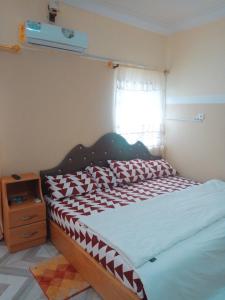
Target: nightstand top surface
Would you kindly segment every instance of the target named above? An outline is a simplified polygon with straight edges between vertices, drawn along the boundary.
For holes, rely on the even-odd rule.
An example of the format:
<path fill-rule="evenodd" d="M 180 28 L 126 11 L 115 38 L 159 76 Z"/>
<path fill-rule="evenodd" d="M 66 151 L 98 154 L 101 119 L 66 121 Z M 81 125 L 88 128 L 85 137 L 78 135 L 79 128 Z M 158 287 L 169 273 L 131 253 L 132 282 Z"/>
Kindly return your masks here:
<path fill-rule="evenodd" d="M 17 174 L 22 177 L 21 178 L 20 180 L 17 180 L 10 176 L 6 176 L 1 178 L 3 184 L 17 183 L 25 181 L 35 180 L 39 180 L 40 177 L 37 174 L 33 173 L 26 173 L 24 174 Z"/>

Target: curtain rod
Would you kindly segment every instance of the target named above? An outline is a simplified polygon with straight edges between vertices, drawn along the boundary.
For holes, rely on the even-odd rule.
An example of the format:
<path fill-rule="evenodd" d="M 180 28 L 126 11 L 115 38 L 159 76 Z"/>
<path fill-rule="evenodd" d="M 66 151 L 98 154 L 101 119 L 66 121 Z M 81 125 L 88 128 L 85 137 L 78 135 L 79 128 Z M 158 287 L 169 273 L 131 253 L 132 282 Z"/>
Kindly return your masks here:
<path fill-rule="evenodd" d="M 164 72 L 165 76 L 166 75 L 170 72 L 167 70 L 163 69 L 146 65 L 134 63 L 135 62 L 124 61 L 110 57 L 96 55 L 87 53 L 81 54 L 75 52 L 69 51 L 71 52 L 66 52 L 68 53 L 89 59 L 108 63 L 108 67 L 114 69 L 120 66 L 129 67 L 131 68 L 142 69 L 153 71 Z M 5 45 L 0 44 L 0 50 L 8 51 L 12 52 L 17 53 L 21 52 L 22 49 L 27 50 L 41 52 L 55 53 L 58 52 L 65 53 L 65 50 L 51 48 L 45 47 L 32 46 L 16 45 L 11 46 Z"/>
<path fill-rule="evenodd" d="M 167 70 L 154 67 L 146 65 L 139 64 L 132 62 L 127 61 L 123 61 L 110 57 L 101 56 L 90 54 L 87 54 L 89 53 L 80 56 L 85 57 L 89 59 L 106 62 L 108 63 L 108 66 L 114 69 L 120 66 L 134 68 L 139 69 L 143 69 L 152 71 L 165 72 L 167 73 L 168 71 Z"/>

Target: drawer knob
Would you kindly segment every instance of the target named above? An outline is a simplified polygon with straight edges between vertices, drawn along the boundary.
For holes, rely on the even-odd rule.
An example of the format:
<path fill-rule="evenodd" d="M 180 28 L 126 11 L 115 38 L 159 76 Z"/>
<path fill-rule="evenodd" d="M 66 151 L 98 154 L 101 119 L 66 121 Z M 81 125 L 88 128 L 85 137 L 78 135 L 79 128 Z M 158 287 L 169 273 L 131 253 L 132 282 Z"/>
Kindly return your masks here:
<path fill-rule="evenodd" d="M 37 215 L 33 215 L 31 216 L 25 216 L 20 219 L 23 221 L 27 221 L 32 219 L 36 217 L 37 217 Z"/>
<path fill-rule="evenodd" d="M 29 238 L 37 234 L 39 232 L 37 231 L 33 231 L 35 232 L 27 233 L 23 234 L 22 237 L 25 238 Z"/>

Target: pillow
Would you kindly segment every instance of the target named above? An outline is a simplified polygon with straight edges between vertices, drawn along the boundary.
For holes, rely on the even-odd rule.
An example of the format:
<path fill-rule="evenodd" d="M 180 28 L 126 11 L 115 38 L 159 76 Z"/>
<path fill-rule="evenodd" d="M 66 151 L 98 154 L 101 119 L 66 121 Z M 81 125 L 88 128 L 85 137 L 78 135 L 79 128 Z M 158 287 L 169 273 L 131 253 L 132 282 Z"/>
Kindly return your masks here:
<path fill-rule="evenodd" d="M 147 165 L 147 167 L 143 164 L 143 160 L 139 159 L 133 159 L 135 160 L 126 161 L 122 161 L 108 160 L 109 165 L 111 169 L 114 173 L 119 181 L 119 182 L 124 183 L 133 183 L 139 181 L 145 180 L 146 178 L 150 179 L 152 175 L 153 174 L 149 172 L 149 168 Z"/>
<path fill-rule="evenodd" d="M 113 186 L 117 186 L 117 180 L 115 176 L 111 170 L 109 170 L 111 169 L 106 167 L 92 166 L 94 167 L 90 166 L 86 168 L 86 171 L 89 172 L 92 177 L 95 181 L 98 187 L 99 188 L 104 190 L 105 189 L 109 189 L 113 187 Z"/>
<path fill-rule="evenodd" d="M 151 160 L 145 161 L 143 160 L 142 162 L 146 169 L 148 169 L 149 175 L 150 178 L 147 176 L 146 179 L 151 179 L 149 178 L 155 179 L 158 178 L 163 177 L 174 176 L 178 173 L 177 172 L 168 162 L 163 159 L 159 159 L 161 160 Z"/>
<path fill-rule="evenodd" d="M 87 172 L 84 172 L 80 171 L 73 174 L 60 175 L 54 176 L 46 176 L 46 184 L 48 188 L 48 190 L 52 198 L 56 200 L 60 199 L 74 195 L 80 195 L 94 191 L 98 188 L 95 182 Z"/>

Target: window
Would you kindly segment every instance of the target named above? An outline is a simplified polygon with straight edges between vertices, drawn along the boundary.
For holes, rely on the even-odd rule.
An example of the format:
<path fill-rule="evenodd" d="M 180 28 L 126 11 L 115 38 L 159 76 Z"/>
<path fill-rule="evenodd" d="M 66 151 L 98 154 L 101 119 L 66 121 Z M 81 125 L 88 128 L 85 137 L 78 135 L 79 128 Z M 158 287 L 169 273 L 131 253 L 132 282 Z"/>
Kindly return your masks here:
<path fill-rule="evenodd" d="M 164 101 L 163 89 L 164 85 L 164 74 L 159 72 L 154 72 L 129 68 L 122 68 L 120 67 L 117 72 L 115 108 L 115 131 L 125 137 L 129 143 L 134 143 L 138 141 L 141 141 L 150 148 L 160 148 L 164 145 L 163 132 L 163 123 Z"/>

